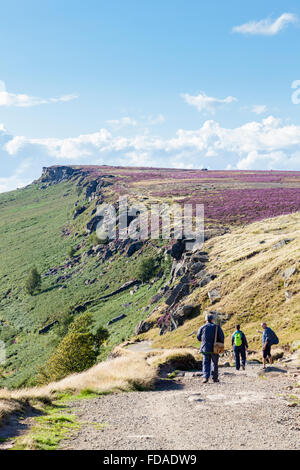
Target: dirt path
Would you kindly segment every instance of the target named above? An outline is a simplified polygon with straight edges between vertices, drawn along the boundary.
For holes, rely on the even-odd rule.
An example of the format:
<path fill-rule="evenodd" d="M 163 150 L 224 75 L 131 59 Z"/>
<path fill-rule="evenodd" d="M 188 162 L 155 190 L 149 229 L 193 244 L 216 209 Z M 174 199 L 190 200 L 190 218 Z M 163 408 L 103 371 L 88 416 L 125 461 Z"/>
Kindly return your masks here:
<path fill-rule="evenodd" d="M 288 402 L 296 402 L 292 395 L 299 394 L 299 389 L 290 389 L 300 375 L 300 370 L 287 372 L 283 369 L 267 372 L 263 377 L 259 376 L 261 366 L 250 365 L 245 372 L 237 372 L 231 368 L 221 370 L 220 384 L 202 384 L 202 377 L 192 377 L 191 372 L 173 382 L 162 381 L 156 391 L 146 392 L 121 393 L 95 399 L 78 401 L 72 404 L 72 411 L 77 414 L 83 425 L 77 436 L 61 445 L 62 449 L 81 449 L 134 450 L 143 449 L 158 450 L 229 449 L 300 449 L 300 433 L 299 406 L 288 406 Z M 100 424 L 104 424 L 102 430 Z"/>

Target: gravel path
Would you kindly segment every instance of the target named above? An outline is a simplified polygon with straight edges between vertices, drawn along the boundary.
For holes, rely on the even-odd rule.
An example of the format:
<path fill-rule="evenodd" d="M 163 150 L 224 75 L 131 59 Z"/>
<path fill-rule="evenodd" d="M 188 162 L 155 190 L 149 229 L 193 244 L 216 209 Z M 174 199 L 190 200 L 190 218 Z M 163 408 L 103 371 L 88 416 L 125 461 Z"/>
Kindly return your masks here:
<path fill-rule="evenodd" d="M 296 370 L 287 372 L 283 369 L 270 371 L 260 378 L 261 366 L 247 366 L 246 372 L 237 372 L 231 368 L 221 369 L 220 384 L 202 384 L 202 378 L 189 373 L 171 382 L 167 380 L 161 382 L 155 391 L 123 393 L 100 397 L 95 399 L 77 401 L 71 404 L 72 411 L 77 415 L 83 424 L 78 435 L 67 441 L 63 442 L 61 448 L 66 449 L 147 450 L 190 450 L 213 449 L 300 449 L 300 432 L 299 406 L 287 406 L 290 402 L 296 400 L 290 396 L 299 394 L 299 389 L 291 388 L 299 378 L 300 371 Z"/>

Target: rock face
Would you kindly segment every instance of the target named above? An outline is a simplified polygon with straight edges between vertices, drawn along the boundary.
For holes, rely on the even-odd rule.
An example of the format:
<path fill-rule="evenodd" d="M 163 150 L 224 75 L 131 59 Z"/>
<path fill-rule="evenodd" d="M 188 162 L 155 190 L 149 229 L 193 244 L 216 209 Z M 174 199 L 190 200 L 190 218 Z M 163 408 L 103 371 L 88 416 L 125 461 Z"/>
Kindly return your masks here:
<path fill-rule="evenodd" d="M 69 180 L 75 176 L 82 174 L 82 170 L 73 168 L 74 167 L 66 166 L 53 166 L 49 167 L 43 167 L 42 174 L 42 181 L 54 184 L 60 183 L 60 182 Z"/>
<path fill-rule="evenodd" d="M 173 288 L 170 295 L 168 296 L 166 300 L 166 305 L 171 306 L 177 303 L 184 297 L 188 295 L 190 290 L 189 288 L 189 284 L 187 282 L 181 281 L 178 285 Z"/>

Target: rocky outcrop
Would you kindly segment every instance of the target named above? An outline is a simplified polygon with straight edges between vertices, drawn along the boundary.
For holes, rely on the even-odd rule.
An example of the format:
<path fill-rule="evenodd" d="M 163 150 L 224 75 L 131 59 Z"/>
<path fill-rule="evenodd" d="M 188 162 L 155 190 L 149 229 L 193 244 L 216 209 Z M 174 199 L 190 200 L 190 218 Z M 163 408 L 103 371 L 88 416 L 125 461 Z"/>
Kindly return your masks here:
<path fill-rule="evenodd" d="M 87 209 L 86 206 L 81 206 L 83 207 L 77 207 L 79 208 L 75 209 L 73 216 L 73 220 L 74 220 Z"/>
<path fill-rule="evenodd" d="M 129 257 L 130 257 L 135 253 L 142 248 L 144 242 L 138 241 L 130 244 L 126 251 L 126 256 Z"/>
<path fill-rule="evenodd" d="M 103 220 L 103 216 L 102 215 L 98 215 L 96 216 L 95 216 L 87 223 L 86 228 L 88 233 L 92 233 L 96 231 L 98 224 Z"/>
<path fill-rule="evenodd" d="M 186 279 L 179 281 L 179 284 L 174 287 L 171 292 L 169 296 L 167 297 L 166 302 L 167 305 L 170 306 L 177 304 L 181 299 L 189 294 L 190 290 L 189 284 Z"/>
<path fill-rule="evenodd" d="M 56 184 L 65 181 L 69 180 L 75 176 L 77 176 L 82 173 L 82 170 L 73 168 L 74 167 L 68 166 L 52 166 L 50 167 L 43 167 L 41 180 L 48 183 L 52 184 Z"/>
<path fill-rule="evenodd" d="M 134 332 L 136 336 L 140 334 L 145 333 L 151 329 L 153 325 L 152 324 L 152 323 L 144 321 L 140 321 L 136 327 Z"/>

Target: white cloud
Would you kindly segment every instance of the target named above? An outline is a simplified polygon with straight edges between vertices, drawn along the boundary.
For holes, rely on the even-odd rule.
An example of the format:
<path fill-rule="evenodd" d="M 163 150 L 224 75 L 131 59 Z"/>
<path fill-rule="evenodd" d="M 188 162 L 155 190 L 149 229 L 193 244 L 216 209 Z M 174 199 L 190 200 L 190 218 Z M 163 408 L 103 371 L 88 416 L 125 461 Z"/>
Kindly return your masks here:
<path fill-rule="evenodd" d="M 269 18 L 258 21 L 252 21 L 239 26 L 234 27 L 231 32 L 237 33 L 254 35 L 258 35 L 273 36 L 277 34 L 286 27 L 290 24 L 298 23 L 298 19 L 297 15 L 290 13 L 285 13 L 281 15 L 281 16 L 274 20 L 272 20 Z"/>
<path fill-rule="evenodd" d="M 212 97 L 207 96 L 204 92 L 197 95 L 192 95 L 185 93 L 186 94 L 181 94 L 181 98 L 182 97 L 186 103 L 197 108 L 197 110 L 201 112 L 206 111 L 213 114 L 218 106 L 223 105 L 229 104 L 233 102 L 238 102 L 237 98 L 233 97 L 234 96 L 229 96 L 224 99 L 220 99 Z"/>
<path fill-rule="evenodd" d="M 106 122 L 109 127 L 115 130 L 118 130 L 127 127 L 142 127 L 146 125 L 149 126 L 161 124 L 165 122 L 165 117 L 161 114 L 156 115 L 158 116 L 149 115 L 151 116 L 143 116 L 140 118 L 138 120 L 128 116 L 117 119 L 111 120 L 107 120 Z"/>
<path fill-rule="evenodd" d="M 40 139 L 32 139 L 22 136 L 10 136 L 5 129 L 0 132 L 0 163 L 5 160 L 5 164 L 10 166 L 5 177 L 1 168 L 0 191 L 11 189 L 24 184 L 40 176 L 42 166 L 57 164 L 82 164 L 136 166 L 149 166 L 177 168 L 220 168 L 254 169 L 300 170 L 300 126 L 288 124 L 277 118 L 270 116 L 260 121 L 252 121 L 235 128 L 222 127 L 219 123 L 213 120 L 207 120 L 199 129 L 193 130 L 179 129 L 172 138 L 162 138 L 148 134 L 136 134 L 131 137 L 114 134 L 103 128 L 96 132 L 63 139 L 48 138 Z M 21 166 L 24 161 L 28 163 L 26 167 Z"/>
<path fill-rule="evenodd" d="M 7 177 L 0 177 L 0 193 L 5 192 L 26 186 L 28 184 L 31 182 L 31 178 L 25 175 L 33 163 L 29 160 L 24 160 L 16 169 L 13 174 Z"/>
<path fill-rule="evenodd" d="M 136 127 L 138 124 L 136 120 L 132 118 L 127 116 L 128 117 L 123 117 L 119 119 L 111 120 L 107 120 L 106 122 L 110 127 L 119 129 L 125 127 L 131 126 Z"/>
<path fill-rule="evenodd" d="M 25 94 L 21 94 L 11 93 L 6 90 L 6 86 L 4 82 L 0 80 L 0 106 L 13 107 L 30 107 L 45 104 L 60 102 L 65 102 L 76 99 L 78 96 L 73 94 L 65 95 L 55 98 L 45 99 Z"/>
<path fill-rule="evenodd" d="M 267 106 L 265 105 L 253 105 L 251 109 L 252 112 L 258 115 L 265 114 L 267 111 Z"/>
<path fill-rule="evenodd" d="M 154 125 L 161 124 L 165 122 L 165 117 L 161 114 L 160 114 L 156 116 L 149 116 L 147 119 L 148 124 L 150 125 Z"/>

